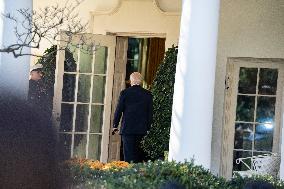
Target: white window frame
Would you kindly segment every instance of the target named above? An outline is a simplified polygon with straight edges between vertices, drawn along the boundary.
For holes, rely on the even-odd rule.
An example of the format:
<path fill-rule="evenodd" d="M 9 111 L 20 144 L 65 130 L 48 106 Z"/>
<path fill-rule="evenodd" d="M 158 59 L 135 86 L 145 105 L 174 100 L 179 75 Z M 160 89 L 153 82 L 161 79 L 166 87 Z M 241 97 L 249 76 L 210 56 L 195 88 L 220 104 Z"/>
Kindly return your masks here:
<path fill-rule="evenodd" d="M 77 65 L 76 72 L 64 72 L 65 50 L 59 50 L 57 54 L 56 68 L 55 77 L 55 85 L 53 105 L 53 124 L 59 134 L 63 133 L 68 134 L 72 134 L 71 149 L 71 157 L 73 157 L 74 138 L 75 134 L 86 134 L 87 138 L 86 149 L 86 158 L 88 158 L 89 139 L 91 134 L 102 135 L 101 144 L 101 150 L 100 161 L 107 162 L 108 156 L 109 135 L 110 127 L 111 104 L 112 98 L 112 92 L 114 69 L 115 53 L 116 37 L 114 36 L 99 35 L 89 34 L 80 34 L 72 37 L 72 43 L 80 43 L 80 39 L 83 35 L 87 42 L 94 44 L 107 47 L 108 51 L 107 63 L 107 67 L 106 74 L 94 74 L 94 69 L 93 65 L 95 60 L 95 54 L 94 52 L 92 63 L 92 72 L 88 73 L 79 73 L 79 64 Z M 76 74 L 75 94 L 74 97 L 75 97 L 74 102 L 62 102 L 65 104 L 74 104 L 73 121 L 73 126 L 71 132 L 59 132 L 60 124 L 61 108 L 62 100 L 63 78 L 63 74 Z M 77 102 L 78 83 L 80 74 L 91 75 L 90 102 L 91 103 L 83 103 Z M 89 105 L 88 127 L 86 132 L 75 132 L 75 126 L 76 108 L 78 104 L 85 104 Z M 90 120 L 91 112 L 90 110 L 92 105 L 100 105 L 104 106 L 102 132 L 100 133 L 90 133 Z M 97 75 L 106 77 L 104 103 L 92 103 L 93 77 Z M 67 37 L 62 33 L 60 42 L 58 47 L 64 47 L 67 45 L 65 41 L 69 41 L 63 39 Z M 77 60 L 80 60 L 79 56 Z"/>
<path fill-rule="evenodd" d="M 234 140 L 235 130 L 234 128 L 235 122 L 237 101 L 238 89 L 239 73 L 240 67 L 255 68 L 271 68 L 278 69 L 278 79 L 276 96 L 275 113 L 275 124 L 273 138 L 273 147 L 272 152 L 276 153 L 280 151 L 280 141 L 282 124 L 283 102 L 283 85 L 281 85 L 284 81 L 284 59 L 253 58 L 228 58 L 226 81 L 225 93 L 224 110 L 223 125 L 221 143 L 221 154 L 220 175 L 228 179 L 232 177 L 233 161 Z M 257 103 L 257 100 L 254 102 Z"/>

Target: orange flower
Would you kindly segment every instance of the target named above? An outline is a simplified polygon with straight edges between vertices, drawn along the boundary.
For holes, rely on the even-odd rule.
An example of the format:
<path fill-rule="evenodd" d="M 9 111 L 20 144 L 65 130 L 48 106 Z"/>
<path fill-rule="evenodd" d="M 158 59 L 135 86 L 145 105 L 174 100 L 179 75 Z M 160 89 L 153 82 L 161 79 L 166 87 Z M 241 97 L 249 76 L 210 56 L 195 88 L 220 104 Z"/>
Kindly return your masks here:
<path fill-rule="evenodd" d="M 104 164 L 97 160 L 95 161 L 91 160 L 87 162 L 87 165 L 92 169 L 102 169 L 104 165 Z"/>
<path fill-rule="evenodd" d="M 80 165 L 81 167 L 86 166 L 90 167 L 91 169 L 104 170 L 112 168 L 126 168 L 130 166 L 130 164 L 126 162 L 122 161 L 114 161 L 110 163 L 107 163 L 105 164 L 97 160 L 87 159 L 77 158 L 73 158 L 71 159 L 66 161 L 67 164 L 74 165 Z"/>
<path fill-rule="evenodd" d="M 129 163 L 122 161 L 113 161 L 113 162 L 105 164 L 103 168 L 103 169 L 116 168 L 125 168 L 129 167 Z"/>

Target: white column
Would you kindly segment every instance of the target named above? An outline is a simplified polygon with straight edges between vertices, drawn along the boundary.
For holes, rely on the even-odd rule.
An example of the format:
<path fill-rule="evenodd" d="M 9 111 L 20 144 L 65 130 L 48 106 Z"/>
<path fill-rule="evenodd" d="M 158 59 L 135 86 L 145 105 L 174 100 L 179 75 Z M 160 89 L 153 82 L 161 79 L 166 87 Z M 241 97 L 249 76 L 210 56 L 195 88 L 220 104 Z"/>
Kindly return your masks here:
<path fill-rule="evenodd" d="M 210 169 L 211 151 L 212 119 L 213 115 L 214 84 L 215 75 L 217 40 L 219 12 L 219 0 L 183 0 L 179 44 L 179 49 L 175 80 L 170 138 L 169 149 L 169 160 L 181 161 L 194 159 L 196 164 L 202 165 L 206 168 Z"/>
<path fill-rule="evenodd" d="M 30 60 L 30 56 L 25 56 L 16 58 L 10 53 L 0 53 L 0 95 L 4 93 L 10 96 L 15 96 L 24 99 L 27 97 L 28 87 L 29 72 Z M 18 43 L 17 38 L 14 32 L 14 28 L 16 23 L 10 20 L 6 19 L 2 16 L 3 12 L 5 14 L 9 13 L 13 15 L 19 19 L 19 20 L 23 20 L 23 18 L 16 10 L 23 8 L 28 9 L 32 12 L 33 4 L 33 0 L 0 0 L 0 9 L 1 13 L 0 22 L 0 44 L 1 48 L 8 45 Z M 23 50 L 25 53 L 30 52 L 29 47 Z M 19 32 L 25 31 L 21 27 Z M 20 26 L 20 24 L 17 25 Z"/>
<path fill-rule="evenodd" d="M 281 155 L 280 153 L 281 157 L 280 172 L 280 179 L 283 180 L 284 180 L 284 123 L 282 123 L 282 129 L 281 144 Z M 282 116 L 284 116 L 283 114 Z"/>

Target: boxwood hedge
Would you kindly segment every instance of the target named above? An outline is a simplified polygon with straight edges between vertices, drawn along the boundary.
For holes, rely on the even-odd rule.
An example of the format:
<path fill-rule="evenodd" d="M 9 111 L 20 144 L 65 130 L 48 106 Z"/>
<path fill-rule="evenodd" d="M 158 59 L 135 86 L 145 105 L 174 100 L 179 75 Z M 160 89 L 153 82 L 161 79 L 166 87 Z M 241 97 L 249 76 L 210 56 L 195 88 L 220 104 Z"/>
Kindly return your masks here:
<path fill-rule="evenodd" d="M 177 46 L 172 46 L 172 48 L 169 48 L 165 54 L 165 58 L 158 69 L 156 76 L 154 80 L 152 89 L 153 101 L 153 123 L 149 132 L 146 136 L 142 142 L 142 146 L 144 151 L 148 154 L 149 159 L 153 160 L 160 159 L 164 157 L 164 152 L 168 150 L 169 139 L 171 122 L 172 108 L 174 87 L 176 67 L 178 48 Z"/>
<path fill-rule="evenodd" d="M 166 183 L 170 181 L 174 181 L 179 183 L 188 189 L 243 189 L 244 185 L 248 182 L 256 180 L 257 181 L 264 181 L 272 183 L 276 189 L 284 189 L 284 184 L 283 182 L 268 176 L 256 176 L 249 178 L 236 177 L 231 180 L 227 181 L 223 178 L 215 176 L 207 170 L 200 166 L 196 166 L 193 162 L 180 163 L 163 161 L 158 160 L 153 162 L 149 161 L 144 163 L 132 164 L 127 168 L 121 168 L 97 169 L 93 169 L 88 166 L 64 164 L 63 169 L 67 176 L 69 188 L 94 188 L 117 189 L 159 189 Z"/>

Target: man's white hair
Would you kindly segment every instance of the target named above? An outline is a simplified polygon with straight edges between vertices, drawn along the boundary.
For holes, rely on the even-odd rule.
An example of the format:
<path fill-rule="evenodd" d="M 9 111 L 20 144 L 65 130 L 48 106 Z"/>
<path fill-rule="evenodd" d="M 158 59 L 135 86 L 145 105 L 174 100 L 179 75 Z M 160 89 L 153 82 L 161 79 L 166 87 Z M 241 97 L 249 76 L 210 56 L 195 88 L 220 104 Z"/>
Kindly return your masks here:
<path fill-rule="evenodd" d="M 130 76 L 131 86 L 134 85 L 140 85 L 143 79 L 141 74 L 138 72 L 133 72 Z"/>

